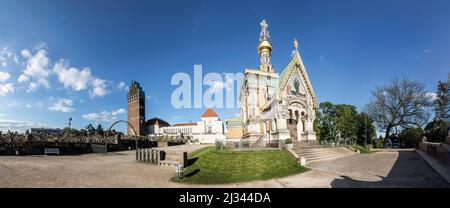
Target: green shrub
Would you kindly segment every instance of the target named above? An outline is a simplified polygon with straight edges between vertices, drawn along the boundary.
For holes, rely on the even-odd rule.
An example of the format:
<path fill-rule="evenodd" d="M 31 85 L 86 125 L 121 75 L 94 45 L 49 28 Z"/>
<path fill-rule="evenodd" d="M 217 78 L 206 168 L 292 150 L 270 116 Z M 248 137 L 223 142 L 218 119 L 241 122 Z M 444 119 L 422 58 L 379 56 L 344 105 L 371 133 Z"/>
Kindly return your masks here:
<path fill-rule="evenodd" d="M 449 127 L 448 126 L 446 122 L 442 120 L 434 120 L 426 125 L 425 130 L 425 135 L 427 139 L 427 141 L 432 142 L 445 142 L 446 136 L 447 136 Z"/>
<path fill-rule="evenodd" d="M 285 143 L 287 144 L 291 144 L 292 143 L 292 139 L 286 139 Z"/>
<path fill-rule="evenodd" d="M 352 145 L 351 147 L 360 151 L 361 154 L 366 154 L 371 153 L 370 149 L 364 147 L 359 145 Z"/>
<path fill-rule="evenodd" d="M 374 148 L 383 148 L 385 147 L 383 139 L 378 139 L 374 140 L 373 144 L 374 146 Z"/>
<path fill-rule="evenodd" d="M 422 140 L 423 130 L 420 128 L 405 128 L 401 133 L 399 137 L 400 140 L 403 145 L 403 147 L 408 148 L 415 148 L 419 146 L 419 144 Z"/>

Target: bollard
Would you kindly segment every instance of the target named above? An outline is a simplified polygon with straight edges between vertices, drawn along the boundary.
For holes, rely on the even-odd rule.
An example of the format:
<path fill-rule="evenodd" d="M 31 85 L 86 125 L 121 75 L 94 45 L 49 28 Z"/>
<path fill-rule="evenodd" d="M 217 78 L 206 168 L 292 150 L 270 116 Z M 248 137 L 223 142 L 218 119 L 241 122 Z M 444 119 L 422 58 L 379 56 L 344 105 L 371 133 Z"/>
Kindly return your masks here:
<path fill-rule="evenodd" d="M 139 150 L 138 152 L 139 149 L 136 149 L 136 159 L 138 162 L 139 159 L 138 154 Z"/>
<path fill-rule="evenodd" d="M 177 164 L 176 167 L 176 171 L 177 179 L 179 179 L 183 177 L 184 173 L 184 169 L 183 165 L 179 164 Z"/>
<path fill-rule="evenodd" d="M 150 162 L 153 163 L 154 159 L 154 153 L 153 149 L 150 149 Z"/>
<path fill-rule="evenodd" d="M 300 164 L 301 166 L 305 166 L 307 163 L 306 162 L 306 158 L 302 156 L 300 158 Z"/>

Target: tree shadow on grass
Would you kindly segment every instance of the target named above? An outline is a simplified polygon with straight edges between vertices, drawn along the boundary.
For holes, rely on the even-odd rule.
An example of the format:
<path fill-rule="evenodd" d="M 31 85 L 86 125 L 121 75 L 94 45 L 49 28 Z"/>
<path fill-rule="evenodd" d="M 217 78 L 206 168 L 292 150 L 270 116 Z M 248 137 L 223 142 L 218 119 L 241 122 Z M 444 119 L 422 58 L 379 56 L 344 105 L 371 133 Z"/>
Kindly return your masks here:
<path fill-rule="evenodd" d="M 188 158 L 187 165 L 186 167 L 188 167 L 194 164 L 199 158 L 197 157 L 189 159 Z"/>
<path fill-rule="evenodd" d="M 195 169 L 195 170 L 185 175 L 184 178 L 188 178 L 193 176 L 200 172 L 200 169 Z"/>

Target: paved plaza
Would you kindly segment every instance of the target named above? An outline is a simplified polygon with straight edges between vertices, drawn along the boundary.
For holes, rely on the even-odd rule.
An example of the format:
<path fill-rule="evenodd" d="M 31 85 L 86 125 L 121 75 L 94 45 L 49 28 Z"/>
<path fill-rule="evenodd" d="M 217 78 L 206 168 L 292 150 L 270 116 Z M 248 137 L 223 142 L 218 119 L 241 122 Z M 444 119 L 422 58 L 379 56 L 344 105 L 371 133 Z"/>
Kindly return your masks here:
<path fill-rule="evenodd" d="M 138 162 L 135 162 L 135 151 L 125 151 L 106 154 L 90 154 L 74 156 L 0 156 L 0 187 L 281 187 L 393 187 L 449 187 L 448 183 L 425 163 L 414 151 L 390 152 L 381 152 L 370 154 L 353 155 L 334 160 L 315 163 L 310 165 L 310 171 L 284 178 L 235 184 L 221 185 L 189 185 L 170 182 L 170 178 L 174 175 L 174 169 L 169 167 L 161 167 Z M 184 145 L 173 148 L 190 152 L 204 147 L 203 145 Z"/>

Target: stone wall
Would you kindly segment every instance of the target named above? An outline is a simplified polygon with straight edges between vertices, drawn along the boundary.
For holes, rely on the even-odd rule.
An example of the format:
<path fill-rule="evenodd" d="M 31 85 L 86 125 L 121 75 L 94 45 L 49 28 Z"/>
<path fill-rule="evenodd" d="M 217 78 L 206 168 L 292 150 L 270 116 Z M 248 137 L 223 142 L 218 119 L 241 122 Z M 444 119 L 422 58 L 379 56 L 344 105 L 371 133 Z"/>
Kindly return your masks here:
<path fill-rule="evenodd" d="M 419 145 L 419 148 L 426 153 L 432 157 L 436 159 L 441 162 L 446 162 L 448 156 L 447 153 L 446 149 L 443 147 L 441 143 L 423 142 L 422 141 Z"/>

